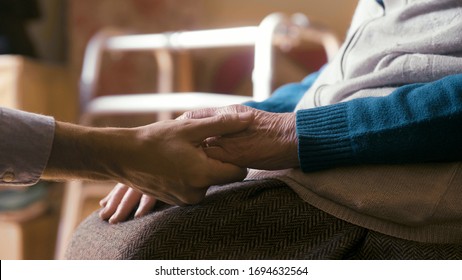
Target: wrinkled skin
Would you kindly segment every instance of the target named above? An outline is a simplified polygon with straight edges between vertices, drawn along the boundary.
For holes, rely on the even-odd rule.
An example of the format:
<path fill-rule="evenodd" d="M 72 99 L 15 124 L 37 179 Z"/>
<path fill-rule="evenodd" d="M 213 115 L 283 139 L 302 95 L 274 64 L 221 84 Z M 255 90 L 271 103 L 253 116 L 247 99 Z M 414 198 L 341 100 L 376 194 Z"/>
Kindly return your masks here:
<path fill-rule="evenodd" d="M 245 130 L 239 133 L 218 137 L 208 138 L 205 142 L 206 149 L 205 150 L 208 156 L 221 161 L 231 163 L 243 167 L 266 170 L 276 170 L 299 167 L 299 163 L 297 151 L 298 147 L 298 143 L 295 128 L 295 113 L 271 113 L 254 109 L 243 105 L 233 105 L 227 107 L 203 109 L 186 113 L 179 118 L 198 119 L 223 114 L 246 112 L 252 112 L 254 115 L 254 119 L 250 126 Z"/>
<path fill-rule="evenodd" d="M 231 163 L 236 166 L 270 170 L 294 168 L 299 166 L 297 148 L 298 144 L 295 129 L 295 114 L 291 113 L 280 114 L 265 112 L 241 105 L 232 105 L 227 107 L 203 109 L 188 112 L 179 117 L 178 120 L 199 119 L 226 114 L 232 114 L 246 112 L 251 112 L 253 119 L 246 129 L 236 133 L 230 133 L 206 138 L 202 143 L 203 151 L 212 159 L 225 163 Z M 130 213 L 136 208 L 135 217 L 140 217 L 146 214 L 154 207 L 157 200 L 156 196 L 148 195 L 119 183 L 100 203 L 103 208 L 100 213 L 100 217 L 112 223 L 116 223 L 126 220 Z"/>
<path fill-rule="evenodd" d="M 198 120 L 187 119 L 158 122 L 148 126 L 137 128 L 135 132 L 135 139 L 137 143 L 134 148 L 126 150 L 120 150 L 123 170 L 121 183 L 133 187 L 146 194 L 152 195 L 167 203 L 176 205 L 195 204 L 202 200 L 208 187 L 213 184 L 222 184 L 243 179 L 246 174 L 246 170 L 231 164 L 222 162 L 208 157 L 204 151 L 202 144 L 206 137 L 238 132 L 246 128 L 250 124 L 239 121 L 238 114 L 217 116 L 217 118 L 209 118 Z"/>

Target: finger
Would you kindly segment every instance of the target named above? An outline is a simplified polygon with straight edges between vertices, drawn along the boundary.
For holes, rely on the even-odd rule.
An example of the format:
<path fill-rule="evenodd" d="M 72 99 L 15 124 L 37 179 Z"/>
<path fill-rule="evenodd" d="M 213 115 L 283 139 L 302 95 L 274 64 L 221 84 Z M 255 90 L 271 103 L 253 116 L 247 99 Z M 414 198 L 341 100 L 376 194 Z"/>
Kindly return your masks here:
<path fill-rule="evenodd" d="M 228 163 L 235 164 L 234 159 L 234 157 L 230 156 L 230 154 L 222 148 L 218 146 L 208 146 L 205 148 L 203 148 L 206 155 L 210 158 L 220 161 L 224 163 Z"/>
<path fill-rule="evenodd" d="M 110 218 L 115 212 L 116 211 L 119 204 L 125 194 L 128 190 L 127 186 L 123 184 L 117 184 L 111 192 L 111 195 L 103 209 L 100 211 L 99 215 L 101 219 L 106 220 Z"/>
<path fill-rule="evenodd" d="M 239 159 L 246 158 L 251 152 L 251 154 L 261 146 L 253 143 L 258 141 L 249 137 L 234 137 L 234 133 L 232 137 L 225 136 L 221 137 L 211 137 L 204 140 L 202 145 L 204 152 L 210 157 L 222 161 L 222 162 L 235 164 L 241 167 L 250 167 L 239 161 Z"/>
<path fill-rule="evenodd" d="M 109 220 L 109 223 L 114 224 L 124 221 L 125 221 L 135 208 L 138 204 L 139 203 L 142 196 L 142 193 L 134 189 L 130 188 L 125 194 L 123 198 L 118 206 L 116 211 L 111 217 Z"/>
<path fill-rule="evenodd" d="M 226 114 L 240 113 L 252 110 L 250 107 L 238 104 L 234 104 L 236 105 L 231 105 L 223 107 L 209 108 L 207 108 L 196 110 L 186 112 L 177 118 L 177 120 L 192 119 L 200 119 L 209 117 L 217 115 Z"/>
<path fill-rule="evenodd" d="M 104 207 L 108 204 L 107 203 L 111 196 L 112 192 L 112 191 L 108 194 L 105 197 L 99 201 L 99 205 L 102 207 Z"/>
<path fill-rule="evenodd" d="M 112 196 L 113 192 L 117 189 L 117 185 L 102 199 L 101 199 L 99 203 L 101 207 L 105 207 L 107 204 L 107 203 Z"/>
<path fill-rule="evenodd" d="M 206 109 L 202 109 L 191 111 L 189 111 L 184 113 L 178 117 L 177 116 L 177 120 L 194 119 L 199 119 L 214 116 L 218 114 L 217 110 L 219 109 L 217 108 L 204 108 Z"/>
<path fill-rule="evenodd" d="M 217 136 L 236 133 L 244 130 L 249 127 L 254 117 L 252 112 L 243 112 L 245 113 L 219 115 L 207 118 L 197 120 L 185 131 L 192 135 L 194 140 L 202 142 L 205 139 L 213 136 Z"/>
<path fill-rule="evenodd" d="M 220 185 L 235 182 L 242 181 L 246 177 L 247 173 L 247 169 L 238 167 L 232 164 L 226 163 L 211 159 L 209 159 L 211 162 L 209 170 L 209 176 L 212 185 Z"/>
<path fill-rule="evenodd" d="M 140 203 L 136 212 L 134 216 L 135 218 L 139 218 L 145 215 L 151 211 L 154 207 L 157 201 L 157 200 L 155 197 L 147 195 L 143 195 L 141 198 Z"/>

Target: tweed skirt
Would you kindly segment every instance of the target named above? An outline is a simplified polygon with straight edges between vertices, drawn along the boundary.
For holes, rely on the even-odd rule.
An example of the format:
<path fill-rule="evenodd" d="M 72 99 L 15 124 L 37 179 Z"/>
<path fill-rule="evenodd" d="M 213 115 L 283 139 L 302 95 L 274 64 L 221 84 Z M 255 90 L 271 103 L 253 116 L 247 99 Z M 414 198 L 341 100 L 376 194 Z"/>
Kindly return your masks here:
<path fill-rule="evenodd" d="M 211 188 L 203 202 L 197 205 L 183 207 L 160 205 L 145 217 L 134 219 L 112 226 L 99 218 L 97 211 L 88 217 L 76 230 L 66 252 L 66 258 L 71 259 L 462 259 L 462 244 L 428 244 L 395 238 L 348 223 L 317 209 L 302 200 L 284 183 L 276 180 L 244 181 L 243 182 Z"/>

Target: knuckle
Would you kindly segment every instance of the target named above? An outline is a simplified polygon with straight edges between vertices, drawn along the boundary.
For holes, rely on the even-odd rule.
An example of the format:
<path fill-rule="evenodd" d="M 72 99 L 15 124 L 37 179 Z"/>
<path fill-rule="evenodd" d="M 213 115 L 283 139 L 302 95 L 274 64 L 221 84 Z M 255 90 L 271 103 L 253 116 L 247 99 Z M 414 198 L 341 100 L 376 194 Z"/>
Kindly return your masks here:
<path fill-rule="evenodd" d="M 206 108 L 204 109 L 195 110 L 191 111 L 188 111 L 182 114 L 178 119 L 184 120 L 185 119 L 199 119 L 216 115 L 217 114 L 217 110 L 214 108 Z"/>
<path fill-rule="evenodd" d="M 223 115 L 218 115 L 217 117 L 217 121 L 222 124 L 225 124 L 233 119 L 233 116 L 228 114 L 221 114 Z"/>
<path fill-rule="evenodd" d="M 178 119 L 184 120 L 185 119 L 190 119 L 194 118 L 194 111 L 190 111 L 183 113 Z"/>
<path fill-rule="evenodd" d="M 227 107 L 233 111 L 238 111 L 238 110 L 241 105 L 237 104 L 232 104 L 234 105 L 229 105 L 231 106 Z"/>
<path fill-rule="evenodd" d="M 231 114 L 232 113 L 237 113 L 245 111 L 244 108 L 246 108 L 242 105 L 238 104 L 234 104 L 228 107 Z"/>

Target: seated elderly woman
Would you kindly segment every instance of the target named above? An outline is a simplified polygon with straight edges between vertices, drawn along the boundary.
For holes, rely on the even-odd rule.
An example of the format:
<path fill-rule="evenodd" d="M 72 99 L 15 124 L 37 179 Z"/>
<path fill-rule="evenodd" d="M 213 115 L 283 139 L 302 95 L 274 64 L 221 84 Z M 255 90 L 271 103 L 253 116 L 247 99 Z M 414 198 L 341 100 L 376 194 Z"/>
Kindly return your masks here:
<path fill-rule="evenodd" d="M 103 209 L 89 217 L 77 230 L 67 252 L 67 258 L 143 259 L 148 258 L 171 259 L 230 259 L 373 258 L 462 258 L 462 171 L 460 163 L 462 159 L 462 90 L 462 37 L 457 34 L 462 27 L 459 16 L 462 12 L 462 6 L 458 0 L 386 1 L 362 0 L 359 4 L 347 39 L 336 59 L 318 73 L 310 76 L 299 84 L 285 85 L 265 102 L 188 112 L 180 118 L 202 118 L 224 113 L 253 112 L 250 126 L 238 133 L 209 138 L 202 143 L 203 149 L 210 158 L 242 167 L 253 168 L 243 182 L 203 188 L 201 199 L 168 200 L 182 206 L 171 206 L 158 202 L 157 198 L 120 184 L 102 201 Z"/>

